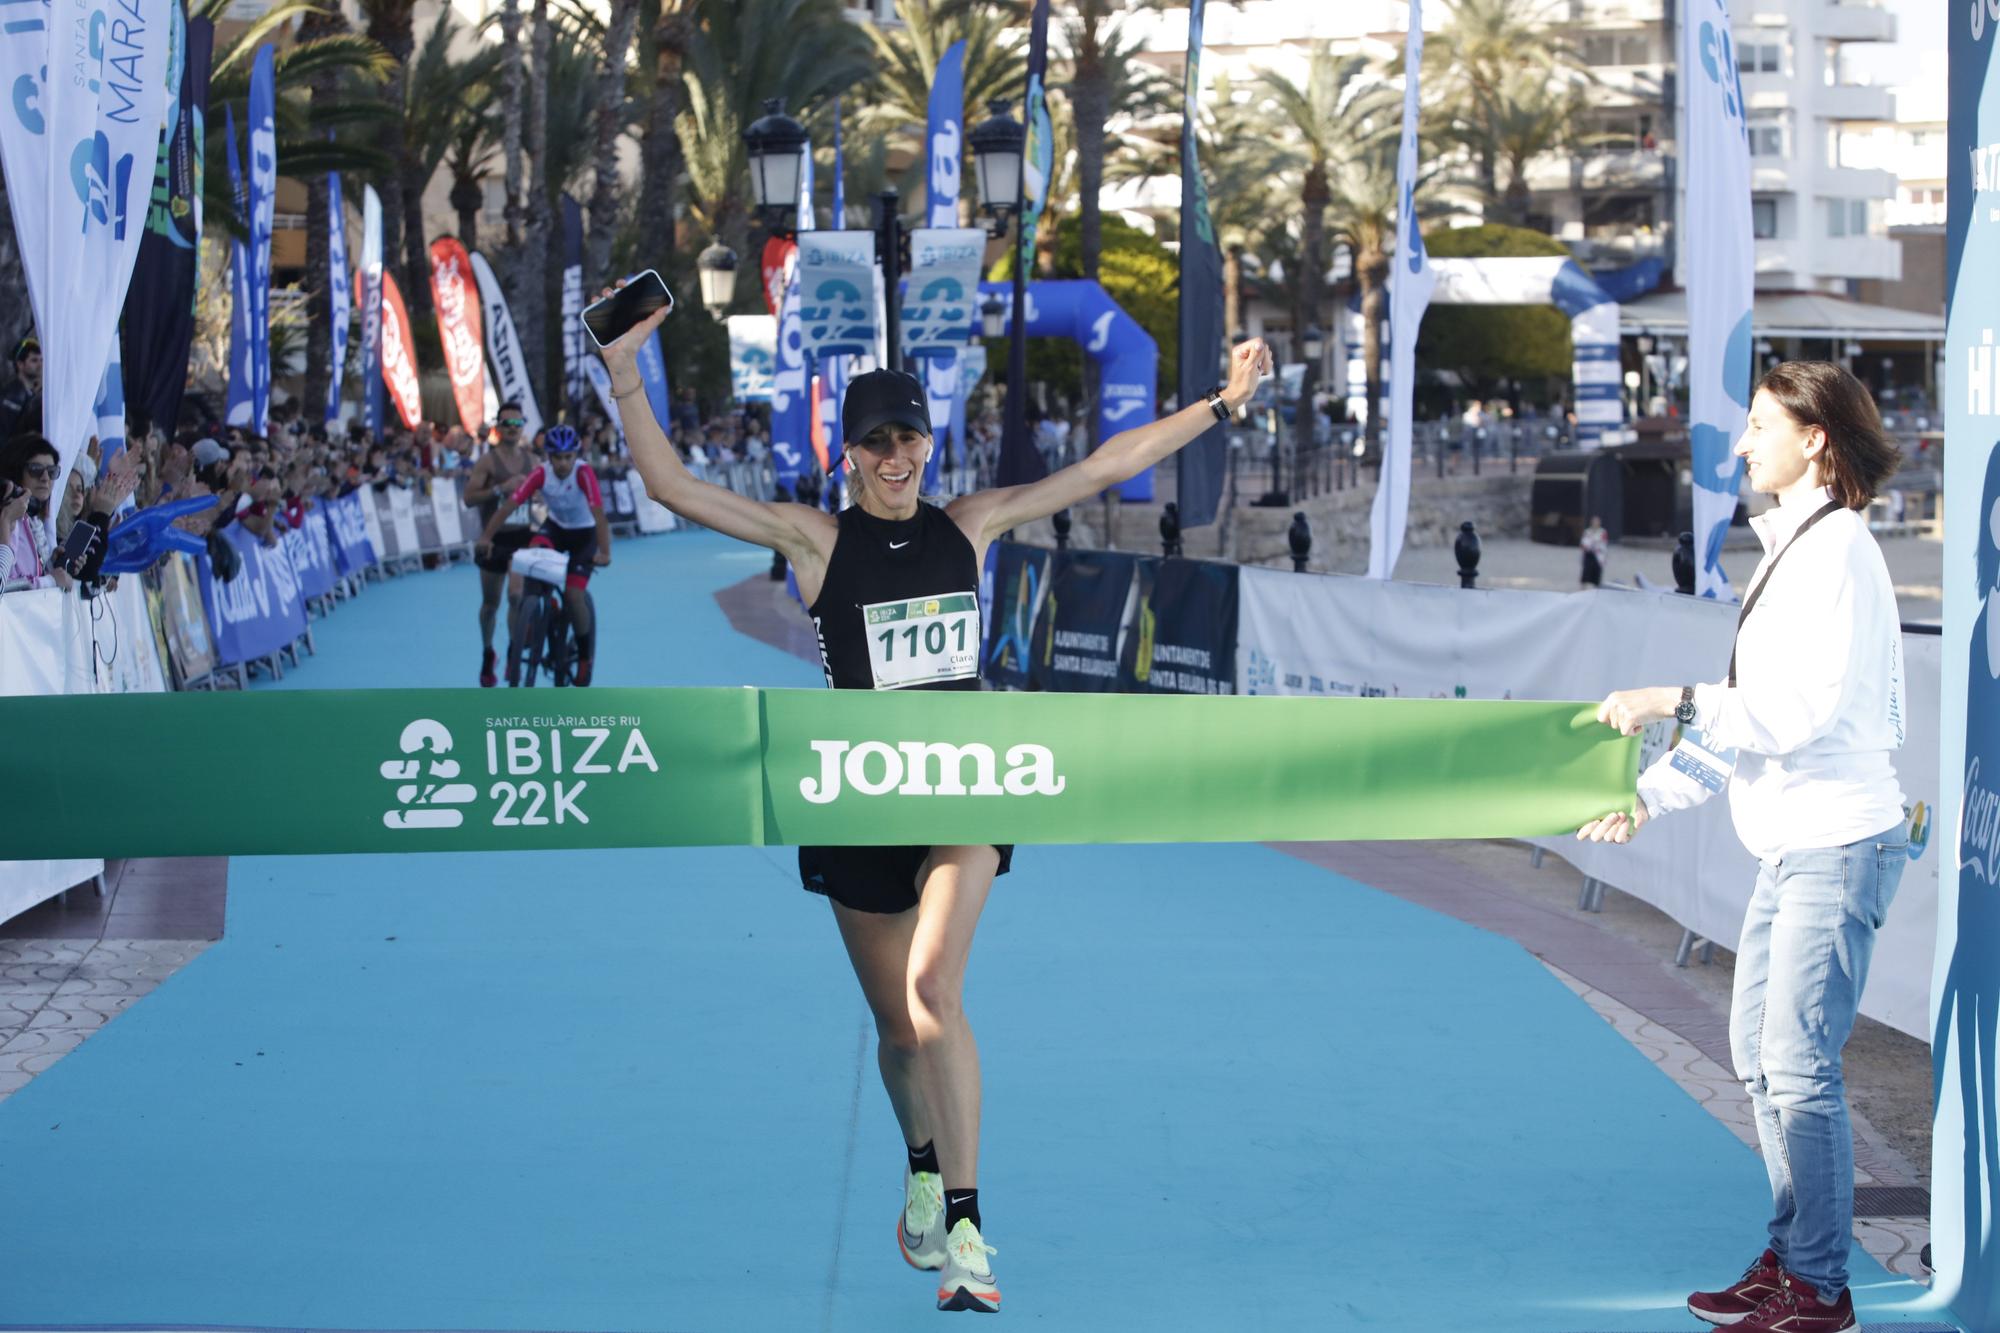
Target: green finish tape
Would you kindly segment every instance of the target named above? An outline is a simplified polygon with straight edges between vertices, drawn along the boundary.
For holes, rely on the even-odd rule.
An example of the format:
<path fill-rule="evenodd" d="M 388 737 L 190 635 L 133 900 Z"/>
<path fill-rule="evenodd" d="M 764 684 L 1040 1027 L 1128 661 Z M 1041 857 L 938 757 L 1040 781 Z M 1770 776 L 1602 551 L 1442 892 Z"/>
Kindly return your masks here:
<path fill-rule="evenodd" d="M 1595 704 L 1496 701 L 721 689 L 594 689 L 557 693 L 466 690 L 134 695 L 0 699 L 0 729 L 13 753 L 59 756 L 32 814 L 0 827 L 0 859 L 445 851 L 701 845 L 1071 843 L 1487 838 L 1561 834 L 1633 801 L 1639 743 L 1594 722 Z M 215 764 L 223 736 L 243 759 Z"/>

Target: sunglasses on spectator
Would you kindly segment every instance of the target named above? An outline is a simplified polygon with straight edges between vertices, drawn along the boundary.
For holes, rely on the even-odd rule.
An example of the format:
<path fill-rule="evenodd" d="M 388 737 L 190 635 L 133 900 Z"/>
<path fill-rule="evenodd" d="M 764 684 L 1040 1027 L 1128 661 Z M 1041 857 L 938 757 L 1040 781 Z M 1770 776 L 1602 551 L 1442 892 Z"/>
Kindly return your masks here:
<path fill-rule="evenodd" d="M 505 427 L 524 428 L 526 423 L 524 418 L 501 418 L 498 424 Z"/>
<path fill-rule="evenodd" d="M 29 464 L 24 467 L 25 476 L 44 479 L 53 479 L 57 472 L 57 466 L 52 464 Z"/>

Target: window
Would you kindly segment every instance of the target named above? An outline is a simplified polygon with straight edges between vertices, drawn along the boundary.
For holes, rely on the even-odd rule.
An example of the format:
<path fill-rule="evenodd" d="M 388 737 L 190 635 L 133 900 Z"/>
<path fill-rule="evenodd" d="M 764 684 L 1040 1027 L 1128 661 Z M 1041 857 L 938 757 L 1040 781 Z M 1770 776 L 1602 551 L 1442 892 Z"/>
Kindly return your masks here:
<path fill-rule="evenodd" d="M 1870 201 L 1863 199 L 1829 199 L 1824 201 L 1826 206 L 1827 236 L 1834 238 L 1867 236 L 1870 229 Z"/>
<path fill-rule="evenodd" d="M 1777 73 L 1782 71 L 1782 43 L 1772 42 L 1746 42 L 1738 44 L 1737 55 L 1737 67 L 1740 73 Z"/>
<path fill-rule="evenodd" d="M 1785 131 L 1782 113 L 1764 112 L 1753 112 L 1748 124 L 1749 151 L 1753 157 L 1781 158 L 1787 156 Z"/>
<path fill-rule="evenodd" d="M 1753 236 L 1758 239 L 1775 239 L 1777 235 L 1777 211 L 1776 200 L 1768 198 L 1752 198 Z"/>
<path fill-rule="evenodd" d="M 1644 65 L 1655 63 L 1645 32 L 1597 32 L 1584 34 L 1580 43 L 1583 60 L 1586 65 L 1595 67 Z"/>

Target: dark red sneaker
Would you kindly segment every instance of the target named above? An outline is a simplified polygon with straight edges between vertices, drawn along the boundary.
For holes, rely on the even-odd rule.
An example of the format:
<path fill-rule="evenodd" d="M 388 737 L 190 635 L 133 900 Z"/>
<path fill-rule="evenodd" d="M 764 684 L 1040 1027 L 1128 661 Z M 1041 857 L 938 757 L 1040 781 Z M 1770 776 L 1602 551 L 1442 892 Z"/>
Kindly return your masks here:
<path fill-rule="evenodd" d="M 578 687 L 587 687 L 591 684 L 593 667 L 593 658 L 580 658 L 576 663 L 573 674 L 573 684 Z"/>
<path fill-rule="evenodd" d="M 497 678 L 495 672 L 496 655 L 494 649 L 488 647 L 483 651 L 482 667 L 479 679 L 480 687 L 491 688 L 497 684 Z"/>
<path fill-rule="evenodd" d="M 1829 1304 L 1820 1300 L 1817 1290 L 1809 1283 L 1786 1271 L 1782 1276 L 1778 1292 L 1766 1299 L 1751 1315 L 1735 1324 L 1734 1328 L 1752 1333 L 1843 1333 L 1860 1328 L 1853 1309 L 1851 1293 L 1844 1289 L 1836 1302 Z"/>
<path fill-rule="evenodd" d="M 1719 1291 L 1696 1292 L 1689 1297 L 1686 1308 L 1696 1317 L 1715 1325 L 1735 1325 L 1749 1317 L 1763 1302 L 1781 1289 L 1782 1270 L 1778 1257 L 1767 1247 L 1758 1259 L 1749 1266 L 1738 1281 Z"/>

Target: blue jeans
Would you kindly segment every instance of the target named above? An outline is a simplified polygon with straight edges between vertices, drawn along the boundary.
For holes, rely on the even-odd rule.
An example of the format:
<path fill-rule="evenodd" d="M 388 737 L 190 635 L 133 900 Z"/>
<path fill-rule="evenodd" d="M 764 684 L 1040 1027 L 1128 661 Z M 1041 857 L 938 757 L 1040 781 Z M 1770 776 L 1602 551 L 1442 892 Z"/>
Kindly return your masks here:
<path fill-rule="evenodd" d="M 1827 1302 L 1837 1301 L 1848 1282 L 1847 1259 L 1851 1243 L 1854 1169 L 1851 1127 L 1844 1092 L 1841 1054 L 1853 1026 L 1874 946 L 1907 860 L 1907 831 L 1901 826 L 1843 847 L 1807 850 L 1762 864 L 1737 951 L 1730 1040 L 1736 1073 L 1749 1092 L 1774 1201 L 1769 1244 L 1787 1270 L 1813 1284 Z"/>

